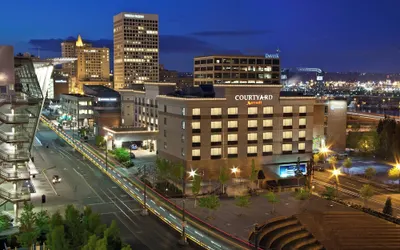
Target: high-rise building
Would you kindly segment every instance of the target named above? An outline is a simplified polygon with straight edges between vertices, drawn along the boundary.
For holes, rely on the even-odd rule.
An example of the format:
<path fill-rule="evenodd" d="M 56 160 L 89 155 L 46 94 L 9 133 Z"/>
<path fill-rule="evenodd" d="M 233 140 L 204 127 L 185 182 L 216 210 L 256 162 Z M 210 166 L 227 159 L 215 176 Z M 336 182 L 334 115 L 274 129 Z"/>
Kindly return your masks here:
<path fill-rule="evenodd" d="M 77 47 L 87 47 L 85 48 L 91 47 L 91 43 L 84 43 L 80 35 L 78 35 L 78 37 L 76 41 L 72 40 L 68 40 L 61 43 L 61 47 L 62 55 L 63 58 L 75 58 L 77 57 L 76 50 Z M 76 76 L 76 62 L 69 62 L 71 63 L 66 63 L 62 65 L 63 72 L 69 75 L 70 76 Z"/>
<path fill-rule="evenodd" d="M 194 85 L 207 84 L 280 84 L 280 62 L 278 54 L 268 54 L 264 56 L 227 55 L 217 55 L 197 57 L 194 58 Z"/>
<path fill-rule="evenodd" d="M 158 23 L 158 15 L 154 14 L 149 14 L 127 13 L 124 12 L 114 16 L 114 89 L 128 88 L 135 84 L 140 84 L 144 82 L 159 82 L 159 46 Z"/>

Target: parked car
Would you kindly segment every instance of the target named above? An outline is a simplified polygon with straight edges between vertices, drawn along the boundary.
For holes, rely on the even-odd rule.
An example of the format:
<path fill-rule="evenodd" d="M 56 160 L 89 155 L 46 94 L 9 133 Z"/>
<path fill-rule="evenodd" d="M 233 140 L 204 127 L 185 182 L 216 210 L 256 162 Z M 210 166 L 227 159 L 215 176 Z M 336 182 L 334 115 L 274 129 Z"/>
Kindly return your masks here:
<path fill-rule="evenodd" d="M 59 183 L 61 182 L 61 178 L 57 175 L 54 175 L 52 179 L 52 183 L 54 184 Z"/>

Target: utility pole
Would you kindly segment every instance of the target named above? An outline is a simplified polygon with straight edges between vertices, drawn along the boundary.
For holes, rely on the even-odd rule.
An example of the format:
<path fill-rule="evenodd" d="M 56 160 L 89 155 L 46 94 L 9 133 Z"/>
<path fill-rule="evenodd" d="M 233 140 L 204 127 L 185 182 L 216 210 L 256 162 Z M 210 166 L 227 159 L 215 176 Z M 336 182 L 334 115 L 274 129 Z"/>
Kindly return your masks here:
<path fill-rule="evenodd" d="M 179 242 L 180 245 L 186 245 L 188 244 L 186 236 L 186 228 L 185 211 L 185 201 L 186 197 L 185 192 L 186 185 L 185 176 L 185 172 L 183 172 L 182 175 L 182 191 L 183 195 L 182 204 L 182 236 Z"/>
<path fill-rule="evenodd" d="M 147 186 L 145 182 L 146 174 L 146 165 L 143 166 L 144 175 L 143 175 L 144 177 L 143 182 L 144 186 L 143 203 L 144 203 L 143 206 L 142 214 L 143 216 L 148 215 L 147 204 L 146 206 L 147 202 L 147 197 L 146 199 L 147 195 L 146 193 L 147 189 Z"/>

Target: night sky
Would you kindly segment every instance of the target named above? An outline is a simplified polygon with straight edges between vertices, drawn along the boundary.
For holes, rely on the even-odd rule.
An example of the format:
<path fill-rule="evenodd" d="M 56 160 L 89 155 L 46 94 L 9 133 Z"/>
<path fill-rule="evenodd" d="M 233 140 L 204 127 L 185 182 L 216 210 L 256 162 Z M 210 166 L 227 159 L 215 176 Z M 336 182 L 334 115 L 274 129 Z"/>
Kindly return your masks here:
<path fill-rule="evenodd" d="M 36 50 L 29 49 L 41 45 L 41 57 L 60 56 L 60 41 L 72 36 L 82 35 L 83 39 L 93 40 L 96 44 L 112 46 L 113 16 L 120 12 L 154 13 L 159 15 L 160 27 L 160 53 L 161 61 L 167 68 L 182 71 L 193 71 L 193 57 L 197 55 L 220 54 L 263 54 L 281 48 L 282 67 L 316 67 L 331 71 L 400 72 L 400 0 L 200 0 L 68 0 L 64 1 L 52 0 L 2 0 L 0 19 L 0 44 L 14 45 L 16 52 L 29 52 L 37 54 Z"/>

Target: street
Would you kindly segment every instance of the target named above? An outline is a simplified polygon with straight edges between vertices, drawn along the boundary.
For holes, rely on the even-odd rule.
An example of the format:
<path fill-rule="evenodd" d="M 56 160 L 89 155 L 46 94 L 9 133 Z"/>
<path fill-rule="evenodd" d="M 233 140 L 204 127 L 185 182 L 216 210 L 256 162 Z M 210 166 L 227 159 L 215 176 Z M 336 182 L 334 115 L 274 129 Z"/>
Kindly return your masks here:
<path fill-rule="evenodd" d="M 47 198 L 43 208 L 52 212 L 63 209 L 67 204 L 74 204 L 79 208 L 90 205 L 94 211 L 100 213 L 105 223 L 109 223 L 115 219 L 120 227 L 122 240 L 132 246 L 132 249 L 169 249 L 178 247 L 177 243 L 179 238 L 179 233 L 173 230 L 152 215 L 146 216 L 140 216 L 141 206 L 123 190 L 115 184 L 96 167 L 92 165 L 89 161 L 84 159 L 81 154 L 74 152 L 72 148 L 63 141 L 52 131 L 45 126 L 41 126 L 36 136 L 41 143 L 35 143 L 34 152 L 35 164 L 40 172 L 45 169 L 44 174 L 37 175 L 33 181 L 37 193 L 32 195 L 32 201 L 37 208 L 41 208 L 41 197 L 44 193 Z M 52 185 L 51 182 L 53 175 L 60 175 L 62 182 Z M 195 249 L 194 247 L 188 246 L 180 249 Z"/>

